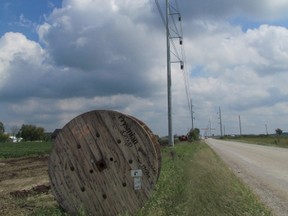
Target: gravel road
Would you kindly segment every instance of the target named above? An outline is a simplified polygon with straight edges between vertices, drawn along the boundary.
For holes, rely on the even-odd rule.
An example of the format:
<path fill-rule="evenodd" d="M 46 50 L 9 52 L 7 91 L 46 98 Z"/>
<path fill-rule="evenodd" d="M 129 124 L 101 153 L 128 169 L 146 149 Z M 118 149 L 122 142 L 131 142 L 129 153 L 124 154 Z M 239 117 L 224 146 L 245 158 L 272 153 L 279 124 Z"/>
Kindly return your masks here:
<path fill-rule="evenodd" d="M 224 141 L 212 139 L 207 139 L 206 142 L 222 159 L 235 173 L 238 176 L 254 191 L 267 206 L 271 208 L 273 215 L 278 216 L 288 216 L 288 149 L 250 144 L 228 141 Z"/>

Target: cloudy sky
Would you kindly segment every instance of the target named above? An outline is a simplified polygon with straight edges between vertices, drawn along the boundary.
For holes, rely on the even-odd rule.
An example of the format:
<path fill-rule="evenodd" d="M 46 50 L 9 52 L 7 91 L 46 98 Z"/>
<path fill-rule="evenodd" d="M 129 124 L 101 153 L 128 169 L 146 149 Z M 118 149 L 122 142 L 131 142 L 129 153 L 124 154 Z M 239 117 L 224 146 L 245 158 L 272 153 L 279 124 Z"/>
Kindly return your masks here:
<path fill-rule="evenodd" d="M 14 126 L 25 124 L 32 124 L 43 127 L 48 131 L 52 131 L 56 128 L 61 128 L 73 118 L 82 113 L 96 109 L 108 109 L 120 111 L 136 117 L 145 122 L 157 135 L 167 135 L 167 102 L 166 47 L 165 30 L 154 0 L 49 0 L 45 1 L 33 0 L 9 0 L 0 2 L 0 120 L 4 123 L 7 133 Z M 205 129 L 211 121 L 212 133 L 219 134 L 219 107 L 221 107 L 223 124 L 226 134 L 239 134 L 239 116 L 241 117 L 242 133 L 247 134 L 255 133 L 260 134 L 266 133 L 266 124 L 269 133 L 274 133 L 276 128 L 288 131 L 287 119 L 288 115 L 288 0 L 244 0 L 240 1 L 222 0 L 182 0 L 177 2 L 182 15 L 183 39 L 183 46 L 185 53 L 185 70 L 181 71 L 178 63 L 172 64 L 173 134 L 185 134 L 191 126 L 191 120 L 187 102 L 184 79 L 188 78 L 189 93 L 192 99 L 195 119 L 194 126 Z M 159 0 L 160 8 L 164 9 L 165 0 Z"/>

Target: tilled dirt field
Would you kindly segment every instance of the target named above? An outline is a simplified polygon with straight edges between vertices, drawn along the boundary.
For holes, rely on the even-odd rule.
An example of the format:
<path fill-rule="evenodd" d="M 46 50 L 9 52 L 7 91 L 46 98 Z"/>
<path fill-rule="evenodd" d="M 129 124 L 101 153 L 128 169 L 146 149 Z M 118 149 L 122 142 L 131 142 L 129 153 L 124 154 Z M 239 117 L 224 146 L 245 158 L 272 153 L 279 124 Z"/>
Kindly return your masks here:
<path fill-rule="evenodd" d="M 58 205 L 51 194 L 48 176 L 48 156 L 43 156 L 41 157 L 30 157 L 11 159 L 0 159 L 0 215 L 28 215 L 33 214 L 34 210 L 42 204 L 38 200 L 45 201 L 45 205 Z"/>

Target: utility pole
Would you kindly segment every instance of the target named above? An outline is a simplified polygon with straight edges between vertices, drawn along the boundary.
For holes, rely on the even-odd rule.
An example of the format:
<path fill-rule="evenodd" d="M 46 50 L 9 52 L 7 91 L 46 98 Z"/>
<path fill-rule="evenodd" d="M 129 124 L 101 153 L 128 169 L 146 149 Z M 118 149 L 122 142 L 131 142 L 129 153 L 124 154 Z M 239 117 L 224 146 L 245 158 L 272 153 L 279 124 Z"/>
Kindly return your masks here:
<path fill-rule="evenodd" d="M 211 125 L 211 120 L 209 118 L 209 136 L 211 136 L 212 135 L 211 130 L 212 130 Z"/>
<path fill-rule="evenodd" d="M 205 136 L 210 136 L 208 137 L 212 136 L 212 130 L 217 130 L 214 128 L 212 128 L 212 126 L 210 118 L 209 117 L 209 121 L 208 124 L 206 128 L 201 128 L 201 130 L 205 130 Z"/>
<path fill-rule="evenodd" d="M 266 131 L 266 135 L 269 135 L 268 132 L 267 124 L 265 124 Z"/>
<path fill-rule="evenodd" d="M 168 106 L 168 135 L 169 145 L 174 147 L 174 141 L 172 125 L 172 98 L 171 89 L 172 85 L 171 74 L 171 66 L 170 47 L 170 37 L 169 24 L 170 4 L 169 0 L 166 0 L 166 34 L 167 52 L 167 88 Z"/>
<path fill-rule="evenodd" d="M 239 114 L 239 125 L 240 133 L 240 137 L 242 135 L 242 131 L 241 118 Z"/>
<path fill-rule="evenodd" d="M 193 108 L 192 99 L 190 99 L 191 105 L 191 115 L 192 127 L 192 131 L 194 128 L 194 115 Z"/>
<path fill-rule="evenodd" d="M 219 106 L 219 117 L 220 123 L 219 121 L 220 127 L 220 132 L 222 138 L 223 135 L 222 122 L 222 118 L 221 109 Z"/>

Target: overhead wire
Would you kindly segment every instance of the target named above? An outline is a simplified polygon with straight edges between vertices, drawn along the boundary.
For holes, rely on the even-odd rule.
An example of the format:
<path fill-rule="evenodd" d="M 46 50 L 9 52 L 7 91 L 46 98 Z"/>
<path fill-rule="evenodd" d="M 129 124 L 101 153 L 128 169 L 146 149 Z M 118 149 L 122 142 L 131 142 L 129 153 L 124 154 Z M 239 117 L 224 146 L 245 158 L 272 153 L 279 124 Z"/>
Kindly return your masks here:
<path fill-rule="evenodd" d="M 172 14 L 177 15 L 178 15 L 178 19 L 179 23 L 179 28 L 177 25 L 175 20 L 175 16 L 172 16 L 172 20 L 175 31 L 172 32 L 176 33 L 176 37 L 180 37 L 178 38 L 181 39 L 183 38 L 183 30 L 182 26 L 181 17 L 179 20 L 179 18 L 181 15 L 179 8 L 178 1 L 176 0 L 174 0 L 175 7 L 172 5 L 171 4 Z M 182 71 L 183 71 L 183 75 L 185 88 L 186 98 L 187 100 L 188 110 L 190 110 L 192 115 L 192 106 L 190 90 L 190 84 L 188 76 L 187 67 L 184 67 Z M 179 55 L 178 51 L 176 51 L 177 59 L 180 60 L 181 60 L 181 58 L 185 65 L 186 63 L 186 55 L 184 47 L 184 44 L 181 44 L 180 49 L 181 55 Z M 175 50 L 177 50 L 175 47 L 174 40 L 172 40 L 172 43 Z"/>
<path fill-rule="evenodd" d="M 162 12 L 161 7 L 158 0 L 155 0 L 155 3 L 156 5 L 161 18 L 164 25 L 165 27 L 166 25 L 166 20 L 163 13 Z"/>
<path fill-rule="evenodd" d="M 171 3 L 169 6 L 170 16 L 169 16 L 171 20 L 173 25 L 169 27 L 169 36 L 171 44 L 173 48 L 173 51 L 170 50 L 171 54 L 176 58 L 175 62 L 185 63 L 183 64 L 186 65 L 186 55 L 183 42 L 182 43 L 183 35 L 182 21 L 181 14 L 179 8 L 178 1 L 174 0 L 174 7 Z M 193 118 L 192 109 L 192 101 L 190 91 L 190 85 L 188 73 L 186 68 L 185 66 L 182 68 L 185 88 L 186 97 L 187 101 L 188 109 L 190 112 L 191 118 Z M 166 26 L 166 20 L 161 8 L 160 4 L 158 0 L 154 0 L 156 5 L 164 26 Z M 176 38 L 178 38 L 181 46 L 180 51 L 180 55 L 178 50 L 174 40 L 172 40 Z M 178 28 L 176 21 L 175 20 L 175 15 L 178 15 L 178 22 L 180 23 Z M 173 33 L 173 35 L 170 34 Z"/>

